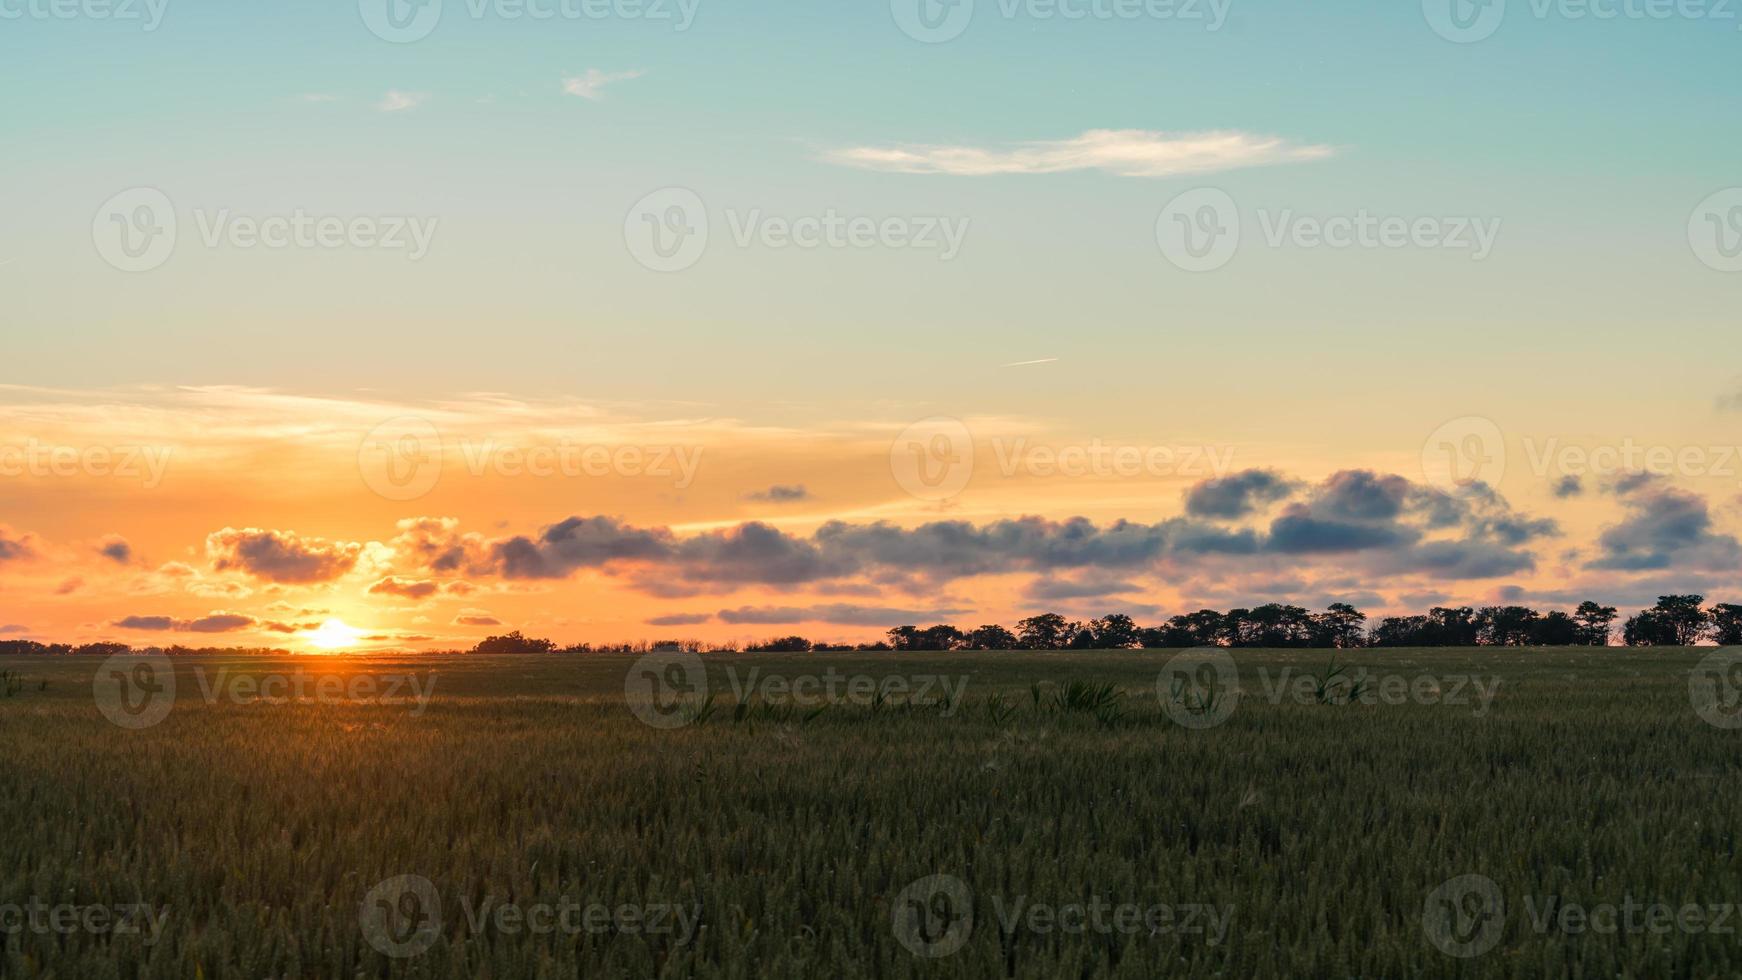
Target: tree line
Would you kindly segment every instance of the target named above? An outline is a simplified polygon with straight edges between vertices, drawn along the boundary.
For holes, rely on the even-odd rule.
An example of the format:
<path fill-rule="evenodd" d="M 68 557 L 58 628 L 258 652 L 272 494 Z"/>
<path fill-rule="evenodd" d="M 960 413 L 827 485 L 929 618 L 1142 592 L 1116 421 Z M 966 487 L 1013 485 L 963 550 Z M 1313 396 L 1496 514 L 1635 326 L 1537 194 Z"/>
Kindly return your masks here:
<path fill-rule="evenodd" d="M 856 644 L 826 644 L 795 635 L 746 644 L 710 644 L 694 640 L 657 640 L 628 643 L 559 645 L 554 641 L 513 632 L 484 639 L 468 650 L 439 651 L 458 654 L 599 653 L 643 653 L 656 650 L 774 652 L 1123 649 L 1207 647 L 1320 648 L 1475 646 L 1608 646 L 1615 637 L 1618 609 L 1587 600 L 1571 611 L 1539 611 L 1522 605 L 1435 607 L 1423 615 L 1383 617 L 1369 627 L 1367 616 L 1348 603 L 1334 603 L 1316 613 L 1299 606 L 1274 603 L 1224 612 L 1207 609 L 1171 617 L 1161 625 L 1144 627 L 1123 613 L 1080 622 L 1050 611 L 1020 620 L 1013 631 L 995 623 L 965 631 L 944 623 L 927 627 L 903 625 L 888 630 L 883 640 Z M 1621 643 L 1631 646 L 1690 646 L 1710 640 L 1720 645 L 1742 645 L 1742 605 L 1718 603 L 1706 608 L 1704 595 L 1661 595 L 1655 605 L 1624 620 L 1620 630 Z M 127 643 L 46 644 L 30 640 L 0 640 L 0 655 L 112 655 L 134 651 Z M 171 647 L 146 649 L 171 655 L 226 654 L 290 655 L 290 651 L 274 648 Z"/>

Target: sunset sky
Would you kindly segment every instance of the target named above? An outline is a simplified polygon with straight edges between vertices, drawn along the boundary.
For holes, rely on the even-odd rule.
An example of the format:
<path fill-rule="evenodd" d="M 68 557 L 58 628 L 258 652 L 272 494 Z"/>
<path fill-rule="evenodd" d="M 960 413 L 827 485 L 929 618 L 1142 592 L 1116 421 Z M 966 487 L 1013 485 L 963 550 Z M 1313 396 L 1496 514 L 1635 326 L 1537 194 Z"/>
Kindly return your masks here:
<path fill-rule="evenodd" d="M 449 0 L 397 38 L 378 0 L 320 5 L 137 0 L 136 15 L 48 16 L 46 0 L 0 3 L 0 365 L 0 638 L 311 647 L 328 619 L 355 626 L 364 646 L 446 649 L 513 628 L 571 643 L 665 637 L 864 639 L 904 622 L 1008 623 L 1039 610 L 1154 620 L 1205 606 L 1351 601 L 1373 615 L 1444 603 L 1643 604 L 1672 589 L 1742 602 L 1742 374 L 1733 350 L 1742 303 L 1741 22 L 1734 15 L 1578 17 L 1576 5 L 1514 3 L 1478 37 L 1447 29 L 1435 3 L 1331 5 L 1262 0 L 1127 5 L 976 0 L 932 37 L 907 0 L 838 4 L 616 3 L 530 0 L 557 16 L 533 20 L 508 0 Z M 1233 218 L 1239 243 L 1206 259 L 1169 238 Z M 283 220 L 326 229 L 279 247 L 249 243 L 251 227 Z M 1402 234 L 1335 247 L 1322 240 L 1366 222 Z"/>

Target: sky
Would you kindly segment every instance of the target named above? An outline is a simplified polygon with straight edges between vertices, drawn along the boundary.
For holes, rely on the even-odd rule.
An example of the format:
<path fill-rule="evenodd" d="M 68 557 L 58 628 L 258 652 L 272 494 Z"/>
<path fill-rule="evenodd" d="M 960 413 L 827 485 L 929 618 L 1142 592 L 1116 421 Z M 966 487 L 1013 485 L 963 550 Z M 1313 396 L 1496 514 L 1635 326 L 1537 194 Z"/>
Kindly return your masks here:
<path fill-rule="evenodd" d="M 1442 603 L 1647 604 L 1667 590 L 1735 600 L 1742 558 L 1742 372 L 1731 353 L 1742 292 L 1742 90 L 1733 84 L 1742 20 L 1730 3 L 1545 0 L 1308 5 L 1266 0 L 876 0 L 847 4 L 718 4 L 700 0 L 382 0 L 316 5 L 157 0 L 0 0 L 0 365 L 0 635 L 50 640 L 311 645 L 338 618 L 362 645 L 445 649 L 512 628 L 577 643 L 664 637 L 867 639 L 900 622 L 1008 623 L 1042 609 L 1153 620 L 1205 606 L 1352 601 L 1374 615 Z"/>

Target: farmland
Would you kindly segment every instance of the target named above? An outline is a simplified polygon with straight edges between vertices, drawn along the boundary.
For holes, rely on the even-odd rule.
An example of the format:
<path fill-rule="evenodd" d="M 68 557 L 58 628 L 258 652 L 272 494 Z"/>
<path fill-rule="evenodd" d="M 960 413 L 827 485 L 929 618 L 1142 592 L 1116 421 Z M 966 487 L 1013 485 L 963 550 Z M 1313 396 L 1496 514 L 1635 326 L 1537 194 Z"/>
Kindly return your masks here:
<path fill-rule="evenodd" d="M 103 660 L 21 657 L 0 664 L 19 679 L 0 693 L 0 919 L 4 976 L 232 977 L 377 976 L 1025 977 L 1284 976 L 1715 976 L 1742 973 L 1734 903 L 1742 903 L 1742 729 L 1728 728 L 1730 675 L 1716 677 L 1711 704 L 1689 680 L 1711 649 L 1381 650 L 1319 651 L 1195 651 L 1169 674 L 1170 651 L 759 654 L 639 661 L 635 656 L 183 658 L 161 718 L 112 724 Z M 1239 671 L 1238 697 L 1208 679 L 1223 661 Z"/>

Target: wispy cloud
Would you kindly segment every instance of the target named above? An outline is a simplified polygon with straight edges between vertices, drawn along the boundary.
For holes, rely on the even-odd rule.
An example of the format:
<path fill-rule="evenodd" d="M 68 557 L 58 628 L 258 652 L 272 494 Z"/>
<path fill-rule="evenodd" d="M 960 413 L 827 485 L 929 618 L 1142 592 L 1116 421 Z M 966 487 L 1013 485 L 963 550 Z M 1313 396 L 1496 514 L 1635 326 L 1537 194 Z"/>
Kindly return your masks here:
<path fill-rule="evenodd" d="M 906 173 L 969 176 L 1009 174 L 1045 174 L 1094 169 L 1126 177 L 1164 177 L 1214 172 L 1244 167 L 1321 159 L 1332 155 L 1334 149 L 1325 145 L 1295 143 L 1284 138 L 1233 131 L 1178 133 L 1138 130 L 1093 130 L 1071 139 L 1022 143 L 994 148 L 960 145 L 907 144 L 881 147 L 850 147 L 827 151 L 823 158 L 829 162 L 866 169 Z"/>
<path fill-rule="evenodd" d="M 1059 358 L 1055 357 L 1044 358 L 1006 363 L 1000 366 L 1006 368 L 1028 366 L 1058 362 Z"/>
<path fill-rule="evenodd" d="M 604 87 L 617 82 L 635 79 L 645 74 L 643 70 L 631 70 L 616 72 L 607 72 L 591 68 L 581 77 L 566 76 L 563 81 L 563 89 L 565 93 L 595 101 L 602 100 Z"/>
<path fill-rule="evenodd" d="M 424 102 L 429 97 L 425 93 L 411 93 L 394 90 L 388 92 L 383 99 L 377 106 L 380 111 L 387 112 L 403 111 L 415 108 Z"/>
<path fill-rule="evenodd" d="M 341 101 L 339 96 L 327 93 L 305 93 L 297 96 L 297 100 L 306 103 L 327 103 Z"/>

